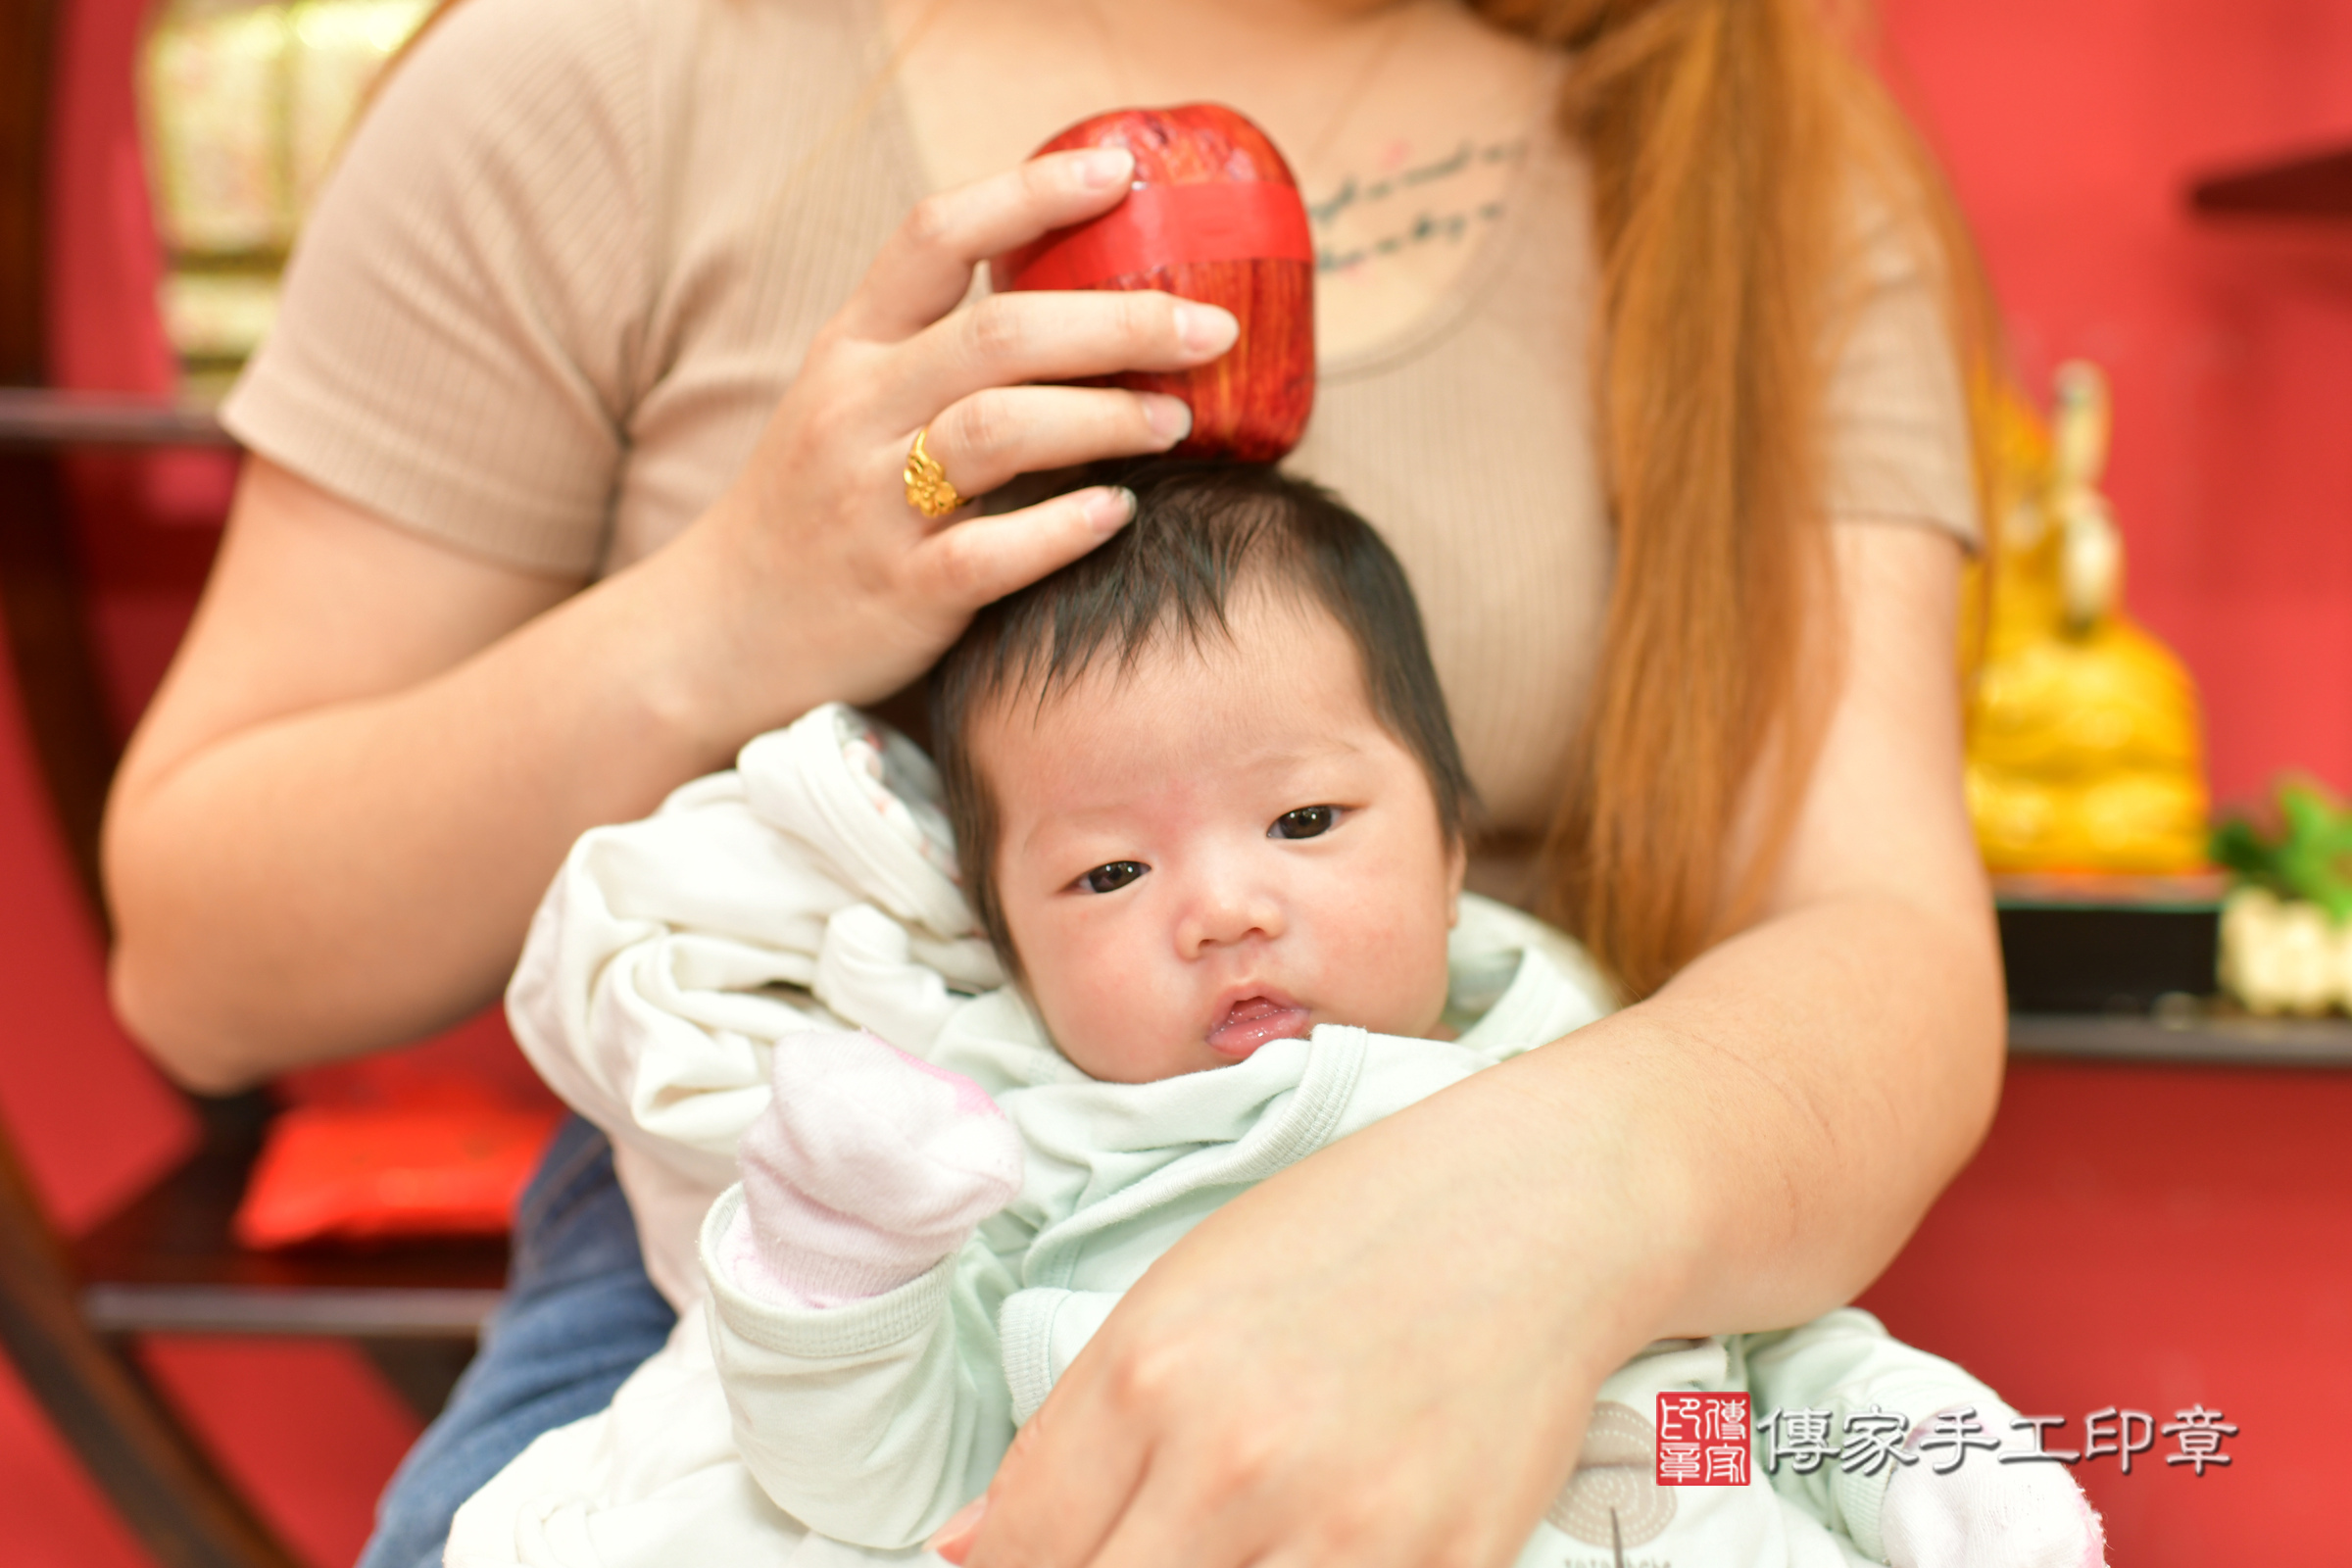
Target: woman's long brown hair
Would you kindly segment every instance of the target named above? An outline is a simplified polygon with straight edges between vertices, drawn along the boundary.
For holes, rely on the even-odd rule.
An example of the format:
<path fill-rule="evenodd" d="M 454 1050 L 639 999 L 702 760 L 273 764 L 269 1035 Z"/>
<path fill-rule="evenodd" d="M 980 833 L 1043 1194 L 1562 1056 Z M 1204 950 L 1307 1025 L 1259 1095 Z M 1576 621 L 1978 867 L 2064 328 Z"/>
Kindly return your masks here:
<path fill-rule="evenodd" d="M 1594 406 L 1617 552 L 1601 662 L 1581 745 L 1546 845 L 1547 911 L 1581 937 L 1630 1000 L 1649 995 L 1713 941 L 1753 917 L 1784 846 L 1816 753 L 1839 661 L 1824 511 L 1825 384 L 1867 270 L 1863 229 L 1900 235 L 1947 291 L 1954 340 L 1971 379 L 1985 372 L 1991 320 L 1965 229 L 1932 162 L 1846 37 L 1833 31 L 1821 0 L 1471 0 L 1486 19 L 1575 53 L 1561 116 L 1590 158 L 1602 280 Z"/>

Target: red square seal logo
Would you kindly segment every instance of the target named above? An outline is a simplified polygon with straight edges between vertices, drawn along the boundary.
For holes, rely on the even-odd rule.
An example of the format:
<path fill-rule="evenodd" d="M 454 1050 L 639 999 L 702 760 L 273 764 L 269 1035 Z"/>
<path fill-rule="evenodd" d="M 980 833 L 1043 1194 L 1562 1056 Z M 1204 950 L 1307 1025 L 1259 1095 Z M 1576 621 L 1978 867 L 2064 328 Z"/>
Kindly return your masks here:
<path fill-rule="evenodd" d="M 1742 1393 L 1661 1393 L 1657 1397 L 1656 1483 L 1660 1486 L 1746 1486 L 1749 1481 L 1750 1444 L 1749 1395 Z"/>

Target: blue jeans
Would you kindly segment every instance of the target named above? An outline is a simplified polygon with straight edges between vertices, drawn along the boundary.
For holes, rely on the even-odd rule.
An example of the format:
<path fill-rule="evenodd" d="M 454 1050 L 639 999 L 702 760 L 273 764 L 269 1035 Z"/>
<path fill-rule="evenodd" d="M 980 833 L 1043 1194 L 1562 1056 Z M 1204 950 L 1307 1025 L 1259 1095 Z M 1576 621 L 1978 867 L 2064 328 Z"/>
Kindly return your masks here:
<path fill-rule="evenodd" d="M 664 1344 L 676 1315 L 648 1280 L 630 1211 L 613 1175 L 610 1146 L 602 1133 L 574 1115 L 564 1122 L 518 1203 L 508 1296 L 486 1328 L 482 1348 L 456 1387 L 448 1405 L 403 1461 L 379 1501 L 375 1530 L 356 1568 L 438 1568 L 456 1509 L 542 1433 L 601 1410 L 631 1372 Z"/>

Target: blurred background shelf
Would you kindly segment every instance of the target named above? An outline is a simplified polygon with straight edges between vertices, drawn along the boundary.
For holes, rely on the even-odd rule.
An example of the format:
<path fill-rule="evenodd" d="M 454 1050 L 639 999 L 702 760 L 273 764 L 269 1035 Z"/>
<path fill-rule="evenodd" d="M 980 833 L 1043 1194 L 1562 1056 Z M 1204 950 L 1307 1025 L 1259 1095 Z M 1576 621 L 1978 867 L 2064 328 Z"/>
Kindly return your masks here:
<path fill-rule="evenodd" d="M 0 448 L 52 449 L 71 447 L 230 447 L 235 444 L 210 406 L 133 395 L 61 392 L 43 388 L 0 387 Z"/>
<path fill-rule="evenodd" d="M 2009 1053 L 2016 1057 L 2264 1067 L 2352 1067 L 2352 1018 L 2257 1016 L 2215 995 L 2224 873 L 2183 876 L 2004 875 L 1992 880 L 2009 995 Z"/>
<path fill-rule="evenodd" d="M 2229 880 L 2220 872 L 2180 876 L 2072 875 L 2000 875 L 1992 880 L 2010 1009 L 2014 1015 L 2146 1015 L 2168 1003 L 2205 996 L 2216 988 L 2222 906 Z"/>
<path fill-rule="evenodd" d="M 2289 157 L 2239 170 L 2219 172 L 2194 180 L 2189 189 L 2189 205 L 2200 215 L 2255 216 L 2352 219 L 2352 147 Z"/>
<path fill-rule="evenodd" d="M 2086 1059 L 2155 1063 L 2275 1067 L 2352 1067 L 2352 1019 L 2263 1017 L 2185 1010 L 2162 1015 L 2107 1015 L 2092 1013 L 2012 1012 L 2009 1021 L 2009 1053 L 2016 1057 Z"/>

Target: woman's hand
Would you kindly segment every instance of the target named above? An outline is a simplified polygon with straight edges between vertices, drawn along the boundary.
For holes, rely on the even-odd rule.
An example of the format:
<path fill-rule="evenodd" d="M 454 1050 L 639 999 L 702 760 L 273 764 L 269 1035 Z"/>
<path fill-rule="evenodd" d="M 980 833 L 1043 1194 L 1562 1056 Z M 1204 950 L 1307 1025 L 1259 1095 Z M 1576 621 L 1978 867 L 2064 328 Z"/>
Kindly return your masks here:
<path fill-rule="evenodd" d="M 1175 399 L 1022 383 L 1205 363 L 1232 343 L 1231 316 L 1154 293 L 1033 294 L 956 309 L 985 257 L 1113 206 L 1128 182 L 1125 152 L 1060 155 L 928 201 L 904 224 L 852 301 L 819 336 L 739 482 L 671 545 L 590 588 L 436 542 L 258 457 L 248 466 L 204 604 L 126 756 L 110 802 L 105 860 L 118 936 L 113 977 L 117 1008 L 166 1066 L 193 1086 L 225 1090 L 304 1062 L 393 1045 L 446 1026 L 494 999 L 514 964 L 531 909 L 573 839 L 590 827 L 644 814 L 680 782 L 724 764 L 748 738 L 829 699 L 875 699 L 925 669 L 979 606 L 1080 555 L 1126 519 L 1126 498 L 1096 491 L 997 517 L 926 522 L 906 503 L 900 471 L 916 429 L 962 492 L 981 494 L 1017 471 L 1167 448 L 1189 427 Z"/>
<path fill-rule="evenodd" d="M 818 336 L 740 480 L 683 543 L 677 565 L 700 561 L 711 590 L 751 639 L 736 671 L 774 670 L 772 677 L 720 683 L 705 725 L 739 739 L 827 699 L 870 702 L 902 687 L 925 670 L 980 607 L 1081 556 L 1128 519 L 1131 497 L 1099 487 L 996 516 L 927 521 L 906 503 L 901 471 L 917 431 L 961 495 L 976 498 L 1019 473 L 1168 449 L 1189 431 L 1191 413 L 1168 395 L 1032 383 L 1201 365 L 1231 348 L 1238 326 L 1227 311 L 1152 292 L 1017 293 L 985 298 L 962 310 L 975 269 L 992 256 L 1114 206 L 1132 177 L 1133 156 L 1116 148 L 1043 157 L 1009 173 L 926 200 L 899 228 L 852 300 Z"/>
<path fill-rule="evenodd" d="M 1615 1302 L 1595 1299 L 1597 1282 L 1675 1268 L 1674 1248 L 1646 1248 L 1609 1180 L 1590 1188 L 1571 1235 L 1547 1228 L 1561 1208 L 1542 1166 L 1493 1157 L 1520 1140 L 1561 1146 L 1587 1134 L 1606 1148 L 1615 1137 L 1499 1067 L 1330 1148 L 1236 1200 L 1189 1235 L 1130 1293 L 1018 1437 L 990 1491 L 987 1517 L 951 1524 L 942 1547 L 973 1568 L 1077 1568 L 1078 1564 L 1225 1568 L 1259 1562 L 1409 1568 L 1508 1563 L 1569 1474 L 1598 1382 L 1645 1339 L 1632 1290 Z"/>
<path fill-rule="evenodd" d="M 1983 1133 L 2000 1080 L 2001 984 L 1984 878 L 1961 800 L 1954 647 L 1959 554 L 1950 541 L 1916 527 L 1863 524 L 1838 529 L 1845 676 L 1763 919 L 1703 955 L 1653 999 L 1484 1072 L 1315 1154 L 1211 1215 L 1158 1262 L 1113 1313 L 1011 1447 L 980 1511 L 950 1523 L 939 1547 L 973 1568 L 1502 1568 L 1572 1468 L 1594 1389 L 1651 1339 L 1788 1327 L 1847 1299 L 1882 1269 Z"/>

